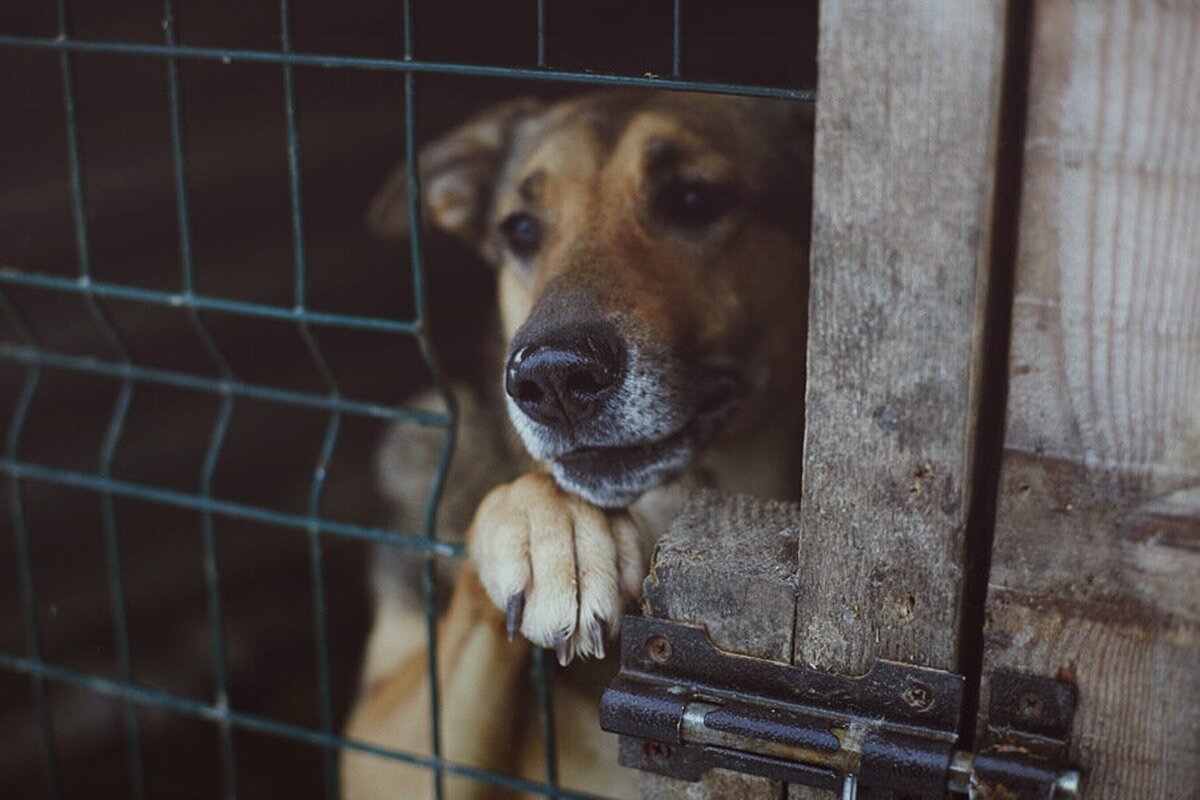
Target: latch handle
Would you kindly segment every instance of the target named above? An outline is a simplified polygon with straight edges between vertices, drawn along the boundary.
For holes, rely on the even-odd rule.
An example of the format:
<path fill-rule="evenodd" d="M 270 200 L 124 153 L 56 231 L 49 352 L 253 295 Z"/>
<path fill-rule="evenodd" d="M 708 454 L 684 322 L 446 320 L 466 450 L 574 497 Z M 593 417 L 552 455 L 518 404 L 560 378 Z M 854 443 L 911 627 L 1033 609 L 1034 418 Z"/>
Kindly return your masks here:
<path fill-rule="evenodd" d="M 708 769 L 721 768 L 856 795 L 859 786 L 937 797 L 949 791 L 974 794 L 1003 786 L 1011 798 L 1075 798 L 1079 787 L 1079 772 L 1062 764 L 1066 742 L 1053 737 L 1070 729 L 1074 687 L 1006 673 L 994 675 L 993 702 L 1012 693 L 1047 692 L 1058 718 L 1040 719 L 1036 733 L 1022 731 L 1013 716 L 995 711 L 994 718 L 1007 724 L 1003 731 L 989 730 L 988 747 L 978 755 L 954 748 L 963 677 L 952 673 L 883 661 L 864 677 L 846 677 L 724 652 L 714 646 L 702 628 L 651 618 L 629 616 L 623 621 L 621 672 L 601 698 L 601 727 L 619 734 L 621 764 L 690 781 L 699 780 Z"/>

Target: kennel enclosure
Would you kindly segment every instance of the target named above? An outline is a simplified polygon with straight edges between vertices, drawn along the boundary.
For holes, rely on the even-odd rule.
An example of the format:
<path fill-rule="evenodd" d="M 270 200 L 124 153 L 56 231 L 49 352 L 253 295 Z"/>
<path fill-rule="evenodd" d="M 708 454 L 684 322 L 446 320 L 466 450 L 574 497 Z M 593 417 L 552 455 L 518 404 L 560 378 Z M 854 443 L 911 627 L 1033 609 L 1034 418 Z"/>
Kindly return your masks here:
<path fill-rule="evenodd" d="M 690 526 L 676 526 L 659 557 L 649 605 L 653 616 L 702 626 L 721 649 L 853 677 L 882 658 L 953 673 L 965 679 L 957 736 L 966 748 L 986 745 L 993 677 L 1000 669 L 1070 685 L 1078 698 L 1065 743 L 1086 797 L 1189 797 L 1200 787 L 1200 654 L 1195 586 L 1200 585 L 1200 235 L 1196 157 L 1200 115 L 1200 13 L 1190 7 L 1135 2 L 978 0 L 966 3 L 827 1 L 819 3 L 820 96 L 814 162 L 804 478 L 798 506 L 776 507 L 739 499 L 700 497 Z M 49 796 L 60 793 L 47 687 L 63 683 L 117 700 L 131 794 L 145 795 L 140 754 L 146 712 L 162 708 L 211 723 L 219 743 L 223 795 L 239 795 L 234 735 L 243 729 L 314 744 L 323 762 L 323 792 L 337 796 L 335 752 L 346 746 L 541 796 L 583 796 L 555 779 L 553 714 L 542 692 L 548 773 L 543 783 L 490 774 L 440 758 L 436 681 L 430 700 L 435 722 L 432 754 L 390 753 L 339 736 L 330 696 L 322 557 L 336 538 L 366 540 L 425 553 L 427 636 L 434 636 L 432 559 L 461 557 L 461 548 L 433 537 L 439 478 L 435 475 L 425 530 L 400 532 L 331 517 L 322 510 L 324 487 L 343 427 L 352 418 L 397 419 L 446 429 L 445 459 L 452 449 L 453 413 L 427 413 L 358 398 L 342 389 L 320 334 L 333 327 L 415 338 L 433 381 L 441 374 L 429 338 L 416 163 L 417 96 L 425 76 L 446 75 L 739 93 L 810 103 L 811 90 L 692 81 L 686 68 L 687 3 L 670 3 L 669 76 L 600 74 L 553 67 L 553 3 L 533 4 L 534 64 L 515 67 L 421 60 L 410 3 L 404 3 L 399 58 L 316 54 L 293 46 L 288 0 L 278 9 L 279 49 L 180 45 L 169 1 L 159 43 L 74 37 L 62 2 L 55 34 L 0 34 L 0 48 L 44 51 L 60 61 L 76 271 L 64 276 L 3 264 L 0 293 L 9 327 L 0 355 L 22 373 L 8 417 L 4 460 L 23 645 L 0 653 L 0 666 L 28 679 Z M 406 157 L 412 182 L 412 315 L 332 314 L 310 303 L 306 203 L 293 75 L 300 68 L 386 71 L 402 75 Z M 291 303 L 250 302 L 200 290 L 189 241 L 188 139 L 177 69 L 190 61 L 254 62 L 278 70 L 292 242 Z M 86 163 L 75 122 L 79 57 L 98 54 L 135 56 L 155 62 L 167 75 L 179 255 L 175 288 L 154 289 L 96 278 L 89 262 Z M 304 537 L 308 555 L 318 712 L 315 726 L 296 725 L 237 709 L 223 689 L 223 607 L 215 528 L 226 518 L 250 519 Z M 118 502 L 129 499 L 194 511 L 201 525 L 215 692 L 198 700 L 138 684 L 126 618 Z M 31 486 L 83 489 L 98 496 L 116 666 L 111 677 L 63 667 L 43 655 L 41 601 L 30 557 L 38 532 L 23 519 Z M 325 422 L 300 512 L 223 499 L 213 492 L 231 419 L 249 401 L 314 410 Z M 128 412 L 139 391 L 166 384 L 216 399 L 199 482 L 185 491 L 114 477 Z M 113 407 L 92 469 L 65 470 L 26 459 L 26 421 L 48 375 L 61 371 L 99 375 L 116 383 Z M 257 317 L 293 327 L 322 381 L 302 392 L 242 379 L 210 327 L 223 316 Z M 117 301 L 159 307 L 181 316 L 208 353 L 207 368 L 188 371 L 141 364 L 109 309 Z M 103 358 L 59 352 L 42 344 L 16 296 L 23 289 L 75 296 L 110 348 Z M 718 771 L 689 788 L 659 775 L 644 778 L 643 796 L 808 797 L 817 790 Z M 723 558 L 695 564 L 683 558 L 690 541 Z M 763 562 L 764 541 L 786 554 Z"/>

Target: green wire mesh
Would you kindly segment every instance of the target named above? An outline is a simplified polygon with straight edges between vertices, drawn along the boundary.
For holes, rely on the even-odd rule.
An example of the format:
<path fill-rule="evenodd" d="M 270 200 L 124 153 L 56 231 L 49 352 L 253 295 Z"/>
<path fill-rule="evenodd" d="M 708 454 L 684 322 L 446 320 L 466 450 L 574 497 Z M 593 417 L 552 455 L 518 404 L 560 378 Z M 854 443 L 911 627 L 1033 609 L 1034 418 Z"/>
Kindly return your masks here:
<path fill-rule="evenodd" d="M 7 432 L 0 468 L 7 480 L 26 645 L 24 654 L 0 651 L 0 667 L 29 676 L 49 797 L 62 795 L 46 683 L 57 682 L 119 701 L 133 797 L 147 796 L 138 708 L 158 708 L 216 723 L 224 792 L 227 798 L 237 797 L 237 765 L 232 739 L 234 729 L 255 731 L 317 746 L 323 753 L 324 794 L 338 798 L 337 752 L 352 749 L 429 768 L 437 774 L 436 793 L 440 798 L 444 772 L 550 797 L 587 797 L 558 786 L 554 729 L 548 684 L 549 664 L 539 651 L 533 665 L 547 765 L 546 781 L 535 783 L 448 762 L 442 758 L 435 638 L 434 558 L 462 556 L 462 546 L 436 540 L 433 523 L 454 445 L 454 407 L 428 337 L 415 130 L 418 74 L 443 74 L 726 93 L 814 101 L 814 91 L 683 80 L 682 75 L 682 1 L 672 0 L 672 76 L 629 76 L 556 70 L 546 67 L 546 0 L 537 0 L 537 68 L 520 68 L 423 61 L 414 57 L 411 1 L 403 3 L 403 59 L 386 59 L 300 53 L 293 50 L 290 0 L 280 0 L 280 51 L 185 46 L 178 43 L 173 0 L 164 0 L 162 44 L 72 39 L 65 0 L 58 0 L 58 36 L 50 37 L 0 35 L 0 47 L 48 50 L 57 53 L 63 89 L 71 204 L 78 261 L 77 277 L 70 278 L 0 267 L 0 305 L 16 332 L 16 340 L 0 340 L 0 358 L 23 366 L 25 374 Z M 394 71 L 403 75 L 415 314 L 411 320 L 318 312 L 307 305 L 307 261 L 293 68 L 297 66 Z M 206 295 L 196 292 L 179 59 L 276 64 L 282 72 L 293 253 L 293 303 L 291 308 Z M 75 56 L 78 52 L 135 55 L 162 59 L 167 73 L 172 164 L 181 264 L 177 291 L 161 291 L 93 279 L 76 106 Z M 322 542 L 329 534 L 404 548 L 423 553 L 422 588 L 429 650 L 431 755 L 398 752 L 343 738 L 335 728 L 331 701 Z M 226 642 L 215 532 L 216 517 L 238 518 L 304 532 L 308 540 L 320 726 L 309 728 L 238 711 L 230 705 Z M 121 550 L 113 504 L 118 497 L 191 510 L 202 515 L 205 579 L 215 678 L 211 703 L 139 686 L 134 680 Z M 29 481 L 95 492 L 101 499 L 107 582 L 117 657 L 117 680 L 55 665 L 44 659 L 22 486 Z M 342 522 L 321 516 L 328 465 L 347 415 L 444 428 L 439 462 L 420 532 L 400 532 Z M 213 482 L 236 403 L 250 399 L 310 409 L 326 414 L 325 433 L 309 484 L 306 514 L 289 513 L 213 497 Z M 192 493 L 114 479 L 112 466 L 135 392 L 144 384 L 201 391 L 219 398 L 220 407 L 208 438 L 199 484 Z M 93 473 L 45 466 L 22 459 L 23 433 L 45 368 L 104 376 L 121 382 Z M 437 413 L 346 398 L 312 330 L 316 328 L 341 328 L 413 336 L 449 413 Z M 294 324 L 325 386 L 320 392 L 286 390 L 237 379 L 202 313 L 211 311 Z M 138 364 L 104 304 L 111 299 L 182 311 L 204 348 L 216 377 Z M 58 352 L 44 347 L 8 290 L 22 286 L 80 298 L 117 357 L 107 360 Z"/>

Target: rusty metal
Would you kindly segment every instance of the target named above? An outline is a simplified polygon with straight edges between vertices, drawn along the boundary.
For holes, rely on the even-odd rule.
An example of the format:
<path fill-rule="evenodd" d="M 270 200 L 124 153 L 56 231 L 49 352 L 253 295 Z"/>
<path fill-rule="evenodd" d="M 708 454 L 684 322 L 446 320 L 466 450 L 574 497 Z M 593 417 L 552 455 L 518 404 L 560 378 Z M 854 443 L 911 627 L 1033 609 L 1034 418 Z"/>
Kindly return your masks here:
<path fill-rule="evenodd" d="M 1079 791 L 1080 775 L 1077 771 L 1064 767 L 1068 755 L 1070 730 L 1076 702 L 1076 688 L 1068 683 L 996 670 L 990 680 L 990 696 L 984 746 L 975 757 L 969 788 L 973 795 L 982 800 L 992 798 L 1012 798 L 1016 800 L 1076 797 Z"/>
<path fill-rule="evenodd" d="M 715 766 L 840 792 L 850 774 L 861 787 L 883 786 L 914 794 L 944 793 L 951 762 L 963 685 L 962 677 L 943 671 L 879 660 L 866 676 L 846 677 L 723 652 L 713 645 L 702 628 L 650 618 L 627 617 L 623 623 L 620 675 L 606 691 L 601 704 L 601 727 L 621 735 L 622 764 L 694 781 Z M 657 742 L 662 747 L 646 747 L 646 741 Z"/>
<path fill-rule="evenodd" d="M 1078 789 L 1078 773 L 1061 765 L 1073 709 L 1072 695 L 1061 684 L 998 672 L 993 681 L 993 710 L 988 748 L 977 755 L 955 749 L 964 678 L 951 672 L 879 660 L 864 677 L 841 676 L 721 651 L 708 638 L 704 628 L 664 620 L 630 616 L 623 621 L 620 672 L 601 699 L 601 726 L 620 735 L 620 761 L 625 765 L 694 782 L 711 768 L 723 768 L 857 796 L 879 791 L 942 797 L 948 790 L 986 797 L 1073 797 Z"/>

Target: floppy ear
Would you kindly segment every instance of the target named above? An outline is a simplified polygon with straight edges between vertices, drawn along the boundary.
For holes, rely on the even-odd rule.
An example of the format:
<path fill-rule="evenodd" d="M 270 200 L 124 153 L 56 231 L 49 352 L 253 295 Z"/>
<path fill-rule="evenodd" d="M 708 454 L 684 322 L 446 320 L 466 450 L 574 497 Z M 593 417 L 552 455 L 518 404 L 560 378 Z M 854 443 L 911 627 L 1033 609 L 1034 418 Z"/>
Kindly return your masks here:
<path fill-rule="evenodd" d="M 491 107 L 438 140 L 423 148 L 419 157 L 423 219 L 478 246 L 482 241 L 494 186 L 521 124 L 533 116 L 541 107 L 538 101 L 527 98 L 501 103 Z M 402 237 L 408 235 L 410 223 L 406 166 L 402 163 L 390 176 L 371 202 L 368 211 L 368 223 L 373 231 L 384 237 Z"/>

